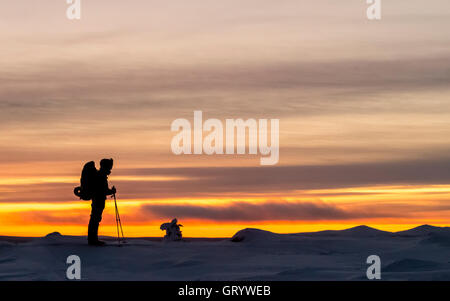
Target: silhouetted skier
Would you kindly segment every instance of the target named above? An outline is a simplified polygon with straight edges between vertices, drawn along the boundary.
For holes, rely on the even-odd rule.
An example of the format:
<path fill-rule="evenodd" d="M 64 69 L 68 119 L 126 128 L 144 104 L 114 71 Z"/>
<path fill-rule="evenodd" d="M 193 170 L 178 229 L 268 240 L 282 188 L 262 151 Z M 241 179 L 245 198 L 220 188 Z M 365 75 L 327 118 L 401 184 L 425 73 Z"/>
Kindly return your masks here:
<path fill-rule="evenodd" d="M 100 162 L 100 169 L 97 173 L 95 180 L 95 186 L 93 187 L 92 196 L 91 212 L 90 219 L 88 227 L 88 241 L 89 245 L 100 246 L 106 244 L 102 241 L 98 240 L 98 230 L 99 224 L 102 219 L 102 214 L 105 207 L 105 203 L 107 195 L 112 195 L 116 193 L 116 189 L 113 185 L 112 189 L 109 189 L 108 182 L 108 175 L 110 175 L 113 165 L 113 159 L 102 159 Z"/>

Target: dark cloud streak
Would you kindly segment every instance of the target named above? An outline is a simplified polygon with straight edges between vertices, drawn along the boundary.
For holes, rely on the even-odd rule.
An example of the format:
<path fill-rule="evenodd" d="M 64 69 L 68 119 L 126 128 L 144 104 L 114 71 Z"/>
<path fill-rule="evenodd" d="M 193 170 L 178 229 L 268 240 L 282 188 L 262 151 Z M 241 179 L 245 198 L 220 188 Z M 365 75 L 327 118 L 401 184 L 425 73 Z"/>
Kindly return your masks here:
<path fill-rule="evenodd" d="M 344 210 L 334 205 L 319 203 L 299 202 L 295 203 L 291 202 L 270 202 L 259 204 L 253 204 L 241 202 L 236 202 L 229 205 L 223 206 L 180 205 L 146 205 L 142 208 L 156 217 L 172 218 L 173 217 L 197 219 L 202 219 L 218 221 L 258 221 L 271 220 L 300 221 L 325 220 L 341 220 L 363 218 L 388 217 L 398 216 L 398 214 L 368 212 L 355 210 L 349 211 Z"/>
<path fill-rule="evenodd" d="M 280 116 L 336 114 L 360 112 L 368 113 L 367 106 L 361 106 L 361 96 L 390 92 L 423 91 L 447 88 L 450 83 L 448 68 L 450 57 L 442 56 L 435 58 L 421 58 L 397 60 L 345 60 L 325 62 L 296 62 L 253 65 L 224 66 L 158 67 L 147 66 L 128 69 L 118 66 L 89 65 L 85 63 L 63 62 L 40 66 L 35 70 L 20 70 L 13 74 L 1 75 L 2 85 L 0 89 L 0 123 L 19 121 L 24 122 L 60 120 L 72 120 L 78 116 L 84 116 L 89 121 L 100 112 L 107 118 L 121 118 L 126 108 L 128 117 L 142 118 L 150 116 L 172 118 L 192 108 L 192 104 L 216 115 L 238 114 L 244 117 L 265 112 L 265 107 Z M 402 112 L 417 112 L 418 107 L 424 108 L 423 104 L 411 104 L 402 107 Z M 373 114 L 398 108 L 391 102 L 380 107 Z M 435 113 L 440 113 L 429 101 L 425 108 Z M 247 99 L 243 99 L 242 93 L 246 94 Z M 253 106 L 257 98 L 258 106 Z M 173 96 L 166 96 L 168 92 Z"/>
<path fill-rule="evenodd" d="M 269 193 L 284 194 L 300 190 L 347 188 L 382 185 L 417 185 L 450 184 L 450 159 L 443 159 L 432 161 L 414 161 L 340 165 L 249 167 L 162 168 L 118 169 L 114 171 L 110 178 L 110 183 L 118 188 L 120 197 L 126 199 L 140 198 L 149 199 L 199 197 L 226 197 L 232 195 L 238 195 L 243 198 L 249 195 L 264 195 Z M 79 183 L 43 183 L 45 184 L 1 185 L 5 190 L 0 195 L 2 203 L 10 201 L 19 202 L 31 201 L 56 202 L 76 200 L 72 189 Z M 144 181 L 119 181 L 114 179 L 114 175 L 127 176 L 157 176 L 182 177 L 186 180 Z M 16 195 L 16 191 L 20 191 L 20 196 Z"/>

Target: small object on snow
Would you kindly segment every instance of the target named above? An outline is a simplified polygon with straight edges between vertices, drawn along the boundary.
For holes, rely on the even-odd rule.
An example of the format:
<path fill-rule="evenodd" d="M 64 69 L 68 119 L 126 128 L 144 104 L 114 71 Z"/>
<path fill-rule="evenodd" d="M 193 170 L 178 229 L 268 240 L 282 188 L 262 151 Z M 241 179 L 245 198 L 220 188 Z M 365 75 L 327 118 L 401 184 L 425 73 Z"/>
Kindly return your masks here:
<path fill-rule="evenodd" d="M 44 237 L 50 238 L 51 237 L 62 237 L 62 235 L 58 232 L 53 232 L 48 234 Z"/>
<path fill-rule="evenodd" d="M 166 231 L 166 235 L 164 236 L 163 240 L 168 241 L 178 241 L 182 239 L 182 232 L 179 227 L 184 227 L 180 224 L 177 224 L 177 219 L 175 218 L 169 223 L 163 223 L 160 227 L 161 230 Z"/>

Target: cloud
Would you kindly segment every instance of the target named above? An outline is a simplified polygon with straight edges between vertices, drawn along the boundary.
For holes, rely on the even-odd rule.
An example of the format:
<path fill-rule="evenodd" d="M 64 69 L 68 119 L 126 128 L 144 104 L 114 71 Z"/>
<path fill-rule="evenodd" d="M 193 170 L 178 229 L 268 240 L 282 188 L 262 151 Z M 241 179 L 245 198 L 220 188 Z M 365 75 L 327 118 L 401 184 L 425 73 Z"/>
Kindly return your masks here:
<path fill-rule="evenodd" d="M 201 198 L 262 196 L 273 194 L 281 195 L 294 194 L 301 195 L 302 191 L 313 190 L 324 190 L 324 196 L 328 189 L 366 187 L 382 185 L 386 186 L 405 185 L 447 185 L 450 181 L 450 159 L 443 158 L 430 161 L 412 161 L 331 165 L 326 165 L 255 167 L 203 167 L 181 168 L 149 168 L 115 169 L 110 177 L 110 184 L 118 187 L 120 199 L 153 199 L 197 197 Z M 73 188 L 80 183 L 52 183 L 9 185 L 1 185 L 0 202 L 61 202 L 78 200 L 73 194 Z M 163 180 L 159 181 L 133 180 L 126 181 L 120 180 L 115 180 L 115 176 L 130 176 L 138 178 L 142 176 L 180 177 L 184 180 Z M 352 195 L 349 191 L 344 195 Z"/>
<path fill-rule="evenodd" d="M 117 170 L 117 174 L 130 175 L 180 176 L 189 179 L 181 181 L 164 181 L 156 183 L 137 182 L 129 183 L 121 192 L 130 197 L 144 196 L 150 198 L 170 197 L 215 196 L 241 193 L 241 195 L 252 194 L 279 193 L 286 193 L 301 190 L 345 188 L 381 185 L 407 185 L 448 184 L 450 180 L 450 159 L 443 159 L 433 161 L 411 161 L 337 165 L 253 167 L 216 167 L 194 168 L 150 168 Z"/>
<path fill-rule="evenodd" d="M 393 100 L 392 96 L 379 99 L 373 95 L 444 90 L 450 83 L 448 72 L 449 55 L 430 58 L 408 58 L 395 60 L 353 59 L 310 62 L 295 61 L 252 64 L 243 62 L 237 65 L 227 66 L 214 65 L 179 67 L 169 65 L 161 67 L 145 66 L 124 67 L 119 64 L 114 67 L 109 60 L 103 64 L 94 61 L 95 68 L 90 64 L 79 62 L 55 62 L 12 71 L 3 76 L 0 91 L 0 125 L 5 126 L 44 128 L 46 123 L 50 128 L 69 126 L 72 133 L 77 133 L 78 124 L 85 122 L 93 128 L 98 128 L 112 119 L 116 121 L 128 121 L 132 118 L 150 123 L 149 118 L 174 119 L 193 111 L 193 107 L 199 108 L 216 118 L 235 116 L 246 118 L 267 115 L 267 111 L 278 118 L 351 114 L 376 114 L 397 112 L 406 113 L 428 112 L 436 115 L 449 108 L 444 102 L 429 100 L 424 104 L 421 100 L 409 99 L 406 106 L 403 100 Z"/>
<path fill-rule="evenodd" d="M 167 218 L 202 219 L 206 220 L 223 221 L 244 221 L 248 222 L 269 220 L 302 221 L 333 220 L 340 220 L 364 218 L 389 217 L 398 216 L 398 214 L 389 213 L 369 212 L 358 210 L 347 211 L 331 204 L 304 202 L 267 202 L 259 204 L 254 204 L 243 202 L 235 202 L 229 205 L 220 206 L 184 205 L 163 205 L 159 204 L 142 206 L 144 211 L 151 213 L 154 217 Z"/>

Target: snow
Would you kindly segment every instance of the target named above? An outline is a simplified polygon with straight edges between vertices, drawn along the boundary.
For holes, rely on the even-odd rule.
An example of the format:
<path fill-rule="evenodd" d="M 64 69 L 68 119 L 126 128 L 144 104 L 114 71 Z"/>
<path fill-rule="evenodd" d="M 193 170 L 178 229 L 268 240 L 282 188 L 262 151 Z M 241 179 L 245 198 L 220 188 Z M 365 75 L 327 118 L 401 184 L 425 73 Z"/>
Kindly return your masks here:
<path fill-rule="evenodd" d="M 86 237 L 66 236 L 56 232 L 40 238 L 0 237 L 0 280 L 65 280 L 67 267 L 66 260 L 69 255 L 78 255 L 81 259 L 81 280 L 366 280 L 366 260 L 369 255 L 378 255 L 381 259 L 381 274 L 383 280 L 450 280 L 450 228 L 423 226 L 411 230 L 394 233 L 382 231 L 365 226 L 360 226 L 346 230 L 288 234 L 279 234 L 257 229 L 244 229 L 239 231 L 230 239 L 187 239 L 177 242 L 163 242 L 161 238 L 130 238 L 125 246 L 119 247 L 113 238 L 106 238 L 108 247 L 92 247 L 87 245 Z"/>

